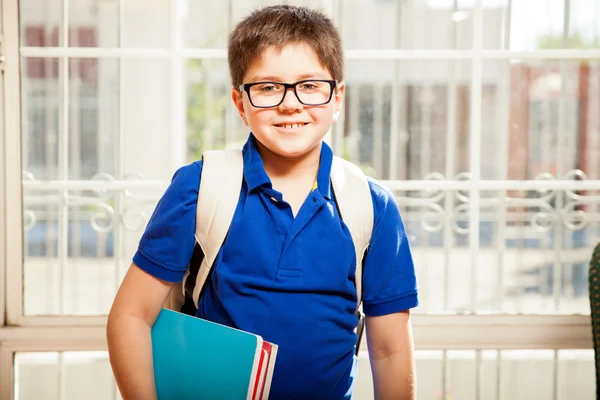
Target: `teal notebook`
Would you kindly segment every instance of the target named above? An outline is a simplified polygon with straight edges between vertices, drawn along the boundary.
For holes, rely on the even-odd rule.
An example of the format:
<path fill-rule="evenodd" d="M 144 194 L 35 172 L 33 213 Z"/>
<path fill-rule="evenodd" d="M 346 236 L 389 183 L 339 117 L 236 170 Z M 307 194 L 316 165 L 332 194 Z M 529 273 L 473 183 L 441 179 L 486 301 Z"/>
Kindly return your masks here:
<path fill-rule="evenodd" d="M 277 346 L 265 341 L 259 336 L 163 308 L 151 330 L 155 383 L 159 400 L 215 399 L 245 399 L 250 400 L 267 399 L 276 355 Z"/>

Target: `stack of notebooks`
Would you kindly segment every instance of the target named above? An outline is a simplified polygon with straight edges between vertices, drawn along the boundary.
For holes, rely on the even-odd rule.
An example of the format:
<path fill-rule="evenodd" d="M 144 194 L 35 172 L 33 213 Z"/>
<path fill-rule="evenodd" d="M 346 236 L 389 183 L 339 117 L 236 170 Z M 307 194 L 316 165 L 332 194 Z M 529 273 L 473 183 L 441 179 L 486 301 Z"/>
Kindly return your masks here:
<path fill-rule="evenodd" d="M 152 328 L 152 343 L 155 383 L 159 400 L 178 399 L 232 399 L 263 400 L 268 399 L 277 351 L 277 345 L 264 341 L 260 336 L 163 308 Z"/>

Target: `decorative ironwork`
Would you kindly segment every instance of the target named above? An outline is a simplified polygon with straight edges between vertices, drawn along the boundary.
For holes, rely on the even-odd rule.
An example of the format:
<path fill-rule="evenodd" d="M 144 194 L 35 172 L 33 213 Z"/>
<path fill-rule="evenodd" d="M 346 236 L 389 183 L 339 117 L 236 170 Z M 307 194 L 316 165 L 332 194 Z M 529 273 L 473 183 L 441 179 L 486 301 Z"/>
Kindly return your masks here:
<path fill-rule="evenodd" d="M 35 208 L 52 207 L 57 210 L 62 206 L 83 209 L 89 216 L 89 224 L 96 232 L 103 233 L 112 232 L 120 223 L 126 230 L 135 231 L 141 229 L 147 223 L 149 216 L 143 206 L 151 206 L 158 200 L 157 196 L 142 195 L 134 193 L 131 189 L 113 190 L 101 186 L 88 189 L 58 189 L 58 194 L 34 194 L 37 190 L 25 188 L 23 198 L 24 207 L 23 211 L 24 225 L 24 232 L 30 231 L 39 222 L 41 211 Z M 115 181 L 114 177 L 107 173 L 98 173 L 92 177 L 90 181 Z M 24 182 L 35 182 L 36 180 L 33 174 L 25 171 L 23 175 Z M 125 177 L 126 180 L 143 180 L 143 176 L 139 174 L 130 174 Z M 148 188 L 154 189 L 154 185 Z"/>
<path fill-rule="evenodd" d="M 475 181 L 474 189 L 480 194 L 479 209 L 482 214 L 486 211 L 512 213 L 527 216 L 518 222 L 524 224 L 540 234 L 550 232 L 560 224 L 568 230 L 575 231 L 584 229 L 590 221 L 600 222 L 600 192 L 576 192 L 570 189 L 560 190 L 542 187 L 531 190 L 493 190 L 501 194 L 494 196 L 480 196 L 490 192 L 477 186 Z M 470 190 L 461 189 L 455 190 L 436 186 L 436 182 L 450 181 L 442 174 L 435 172 L 424 177 L 424 182 L 432 187 L 421 190 L 404 190 L 396 188 L 396 198 L 399 205 L 417 213 L 423 230 L 430 233 L 441 232 L 449 223 L 456 233 L 469 235 Z M 586 181 L 587 177 L 581 170 L 572 170 L 563 176 L 562 182 Z M 458 182 L 471 182 L 471 174 L 466 171 L 455 176 L 451 181 Z M 551 173 L 543 173 L 535 177 L 534 181 L 548 181 L 559 182 Z"/>

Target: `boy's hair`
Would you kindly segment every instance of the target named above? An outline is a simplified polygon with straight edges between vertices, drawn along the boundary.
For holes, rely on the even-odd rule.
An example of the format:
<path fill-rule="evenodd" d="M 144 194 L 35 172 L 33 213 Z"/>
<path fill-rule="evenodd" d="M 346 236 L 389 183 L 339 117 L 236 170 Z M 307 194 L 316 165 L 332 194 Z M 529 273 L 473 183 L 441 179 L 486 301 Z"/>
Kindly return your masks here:
<path fill-rule="evenodd" d="M 231 78 L 233 86 L 237 88 L 242 84 L 243 77 L 250 65 L 256 58 L 261 56 L 268 47 L 274 46 L 280 50 L 286 45 L 296 43 L 305 43 L 313 49 L 322 65 L 330 72 L 333 78 L 339 81 L 343 81 L 343 55 L 342 42 L 338 31 L 331 20 L 321 12 L 307 8 L 287 5 L 277 5 L 263 8 L 254 12 L 237 24 L 229 36 L 228 49 L 228 60 Z"/>

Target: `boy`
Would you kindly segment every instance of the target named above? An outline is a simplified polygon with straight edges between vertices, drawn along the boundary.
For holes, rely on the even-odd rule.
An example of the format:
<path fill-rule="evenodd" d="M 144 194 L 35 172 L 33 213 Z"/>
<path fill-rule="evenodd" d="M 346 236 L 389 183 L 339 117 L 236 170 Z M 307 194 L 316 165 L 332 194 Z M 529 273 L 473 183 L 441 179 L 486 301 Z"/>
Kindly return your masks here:
<path fill-rule="evenodd" d="M 289 6 L 271 6 L 255 12 L 239 23 L 229 37 L 229 66 L 233 85 L 232 98 L 242 119 L 251 132 L 244 148 L 244 177 L 238 205 L 225 242 L 213 266 L 213 272 L 198 307 L 196 316 L 262 335 L 264 339 L 280 345 L 271 390 L 272 399 L 350 399 L 356 374 L 356 289 L 354 285 L 355 257 L 353 241 L 337 210 L 330 183 L 332 151 L 323 140 L 342 105 L 344 90 L 342 45 L 338 32 L 328 18 L 317 11 Z M 178 169 L 156 209 L 140 241 L 139 248 L 117 294 L 108 319 L 107 332 L 111 364 L 124 400 L 155 399 L 150 330 L 174 282 L 181 282 L 194 248 L 195 215 L 202 160 Z M 364 261 L 363 302 L 376 399 L 415 399 L 413 347 L 409 310 L 418 304 L 415 271 L 406 235 L 393 195 L 371 179 L 369 183 L 374 210 L 374 224 L 370 247 Z"/>

